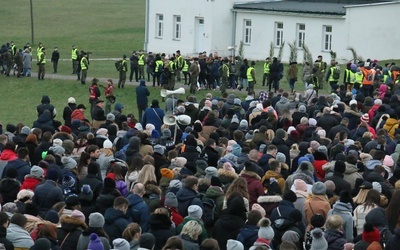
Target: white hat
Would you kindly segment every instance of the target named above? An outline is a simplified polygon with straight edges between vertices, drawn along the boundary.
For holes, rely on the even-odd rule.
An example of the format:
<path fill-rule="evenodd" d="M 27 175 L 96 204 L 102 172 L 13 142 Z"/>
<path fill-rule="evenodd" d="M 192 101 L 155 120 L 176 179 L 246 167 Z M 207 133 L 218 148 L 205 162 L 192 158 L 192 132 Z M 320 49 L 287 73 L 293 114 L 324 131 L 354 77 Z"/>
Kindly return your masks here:
<path fill-rule="evenodd" d="M 75 104 L 76 102 L 75 98 L 73 97 L 69 97 L 68 99 L 68 103 Z"/>

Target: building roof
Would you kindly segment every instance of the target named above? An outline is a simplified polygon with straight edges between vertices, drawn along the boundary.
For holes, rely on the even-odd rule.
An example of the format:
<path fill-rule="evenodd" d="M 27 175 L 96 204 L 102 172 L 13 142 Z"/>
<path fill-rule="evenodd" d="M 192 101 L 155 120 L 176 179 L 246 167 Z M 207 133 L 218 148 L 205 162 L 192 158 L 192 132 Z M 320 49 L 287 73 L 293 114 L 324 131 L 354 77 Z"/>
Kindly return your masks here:
<path fill-rule="evenodd" d="M 234 4 L 233 8 L 234 10 L 265 11 L 297 13 L 315 14 L 324 15 L 345 15 L 346 11 L 344 7 L 349 4 L 339 3 L 313 2 L 301 1 L 279 1 L 267 2 L 256 2 L 242 3 Z"/>

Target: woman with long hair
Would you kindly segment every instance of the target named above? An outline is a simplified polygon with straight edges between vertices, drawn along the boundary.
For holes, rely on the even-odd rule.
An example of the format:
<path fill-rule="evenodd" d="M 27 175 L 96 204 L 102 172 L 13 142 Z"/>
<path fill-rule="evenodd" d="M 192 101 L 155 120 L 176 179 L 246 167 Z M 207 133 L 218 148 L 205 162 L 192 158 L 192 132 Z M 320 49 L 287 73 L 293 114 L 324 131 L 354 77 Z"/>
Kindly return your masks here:
<path fill-rule="evenodd" d="M 156 181 L 155 170 L 154 166 L 149 164 L 145 164 L 147 165 L 144 165 L 138 176 L 137 181 L 138 182 L 144 184 L 148 182 L 149 181 Z"/>
<path fill-rule="evenodd" d="M 237 193 L 236 192 L 241 194 L 243 198 L 245 206 L 247 211 L 249 211 L 249 200 L 248 185 L 244 178 L 240 177 L 236 179 L 235 179 L 229 187 L 226 192 L 223 203 L 223 210 L 227 208 L 227 200 L 229 200 L 233 193 Z"/>
<path fill-rule="evenodd" d="M 287 130 L 292 124 L 292 120 L 293 122 L 292 116 L 289 110 L 288 109 L 284 109 L 282 112 L 282 114 L 279 118 L 277 124 L 277 128 L 281 128 L 287 131 Z"/>
<path fill-rule="evenodd" d="M 91 158 L 90 160 L 90 155 L 84 151 L 81 154 L 77 167 L 78 176 L 79 180 L 82 180 L 87 176 L 88 172 L 88 163 L 89 165 Z"/>
<path fill-rule="evenodd" d="M 140 242 L 139 242 L 141 234 L 141 230 L 140 226 L 136 223 L 130 223 L 124 231 L 123 230 L 122 237 L 130 243 L 130 250 L 137 250 L 140 246 Z"/>
<path fill-rule="evenodd" d="M 74 148 L 72 152 L 72 155 L 81 155 L 82 152 L 84 152 L 88 144 L 87 136 L 86 134 L 81 132 L 82 133 L 79 133 L 76 142 L 75 140 Z"/>
<path fill-rule="evenodd" d="M 380 206 L 380 193 L 377 191 L 373 189 L 369 189 L 366 193 L 365 200 L 362 204 L 358 205 L 353 212 L 353 220 L 355 224 L 353 225 L 356 227 L 357 231 L 357 235 L 361 234 L 363 232 L 363 228 L 365 223 L 365 218 L 368 213 L 373 209 Z M 360 193 L 354 199 L 353 197 L 354 201 L 360 194 L 362 190 L 367 190 L 365 189 L 360 189 Z"/>
<path fill-rule="evenodd" d="M 128 166 L 128 170 L 125 176 L 125 182 L 127 186 L 128 190 L 131 190 L 131 187 L 134 182 L 136 182 L 138 177 L 141 170 L 145 164 L 144 163 L 143 158 L 139 157 L 135 157 L 134 159 L 133 157 L 132 163 Z"/>
<path fill-rule="evenodd" d="M 26 147 L 29 151 L 29 159 L 34 159 L 34 152 L 37 147 L 39 144 L 37 136 L 34 134 L 30 134 L 26 137 L 25 142 Z"/>
<path fill-rule="evenodd" d="M 167 241 L 165 245 L 162 249 L 163 250 L 183 250 L 183 242 L 181 238 L 177 236 L 171 236 Z"/>
<path fill-rule="evenodd" d="M 399 226 L 400 224 L 400 190 L 396 190 L 393 194 L 391 199 L 386 210 L 386 214 L 389 224 L 389 230 L 393 233 L 395 228 Z"/>
<path fill-rule="evenodd" d="M 122 167 L 121 166 L 120 164 L 115 164 L 110 170 L 110 171 L 107 175 L 108 177 L 113 178 L 116 184 L 116 189 L 120 192 L 123 197 L 125 197 L 127 193 L 127 186 L 124 180 Z"/>
<path fill-rule="evenodd" d="M 51 249 L 54 250 L 58 250 L 62 249 L 62 244 L 60 247 L 59 244 L 65 243 L 63 242 L 58 243 L 57 240 L 57 230 L 56 225 L 55 225 L 51 223 L 43 223 L 38 230 L 37 236 L 39 237 L 37 239 L 41 238 L 45 238 L 49 240 L 51 244 Z"/>

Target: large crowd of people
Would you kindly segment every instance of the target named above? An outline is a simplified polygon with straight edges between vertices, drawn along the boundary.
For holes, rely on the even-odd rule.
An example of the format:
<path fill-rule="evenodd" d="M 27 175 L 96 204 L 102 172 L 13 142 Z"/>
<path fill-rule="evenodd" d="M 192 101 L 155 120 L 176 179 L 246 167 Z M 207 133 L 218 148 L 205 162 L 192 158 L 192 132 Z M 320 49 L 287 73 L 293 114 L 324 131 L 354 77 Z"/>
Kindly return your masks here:
<path fill-rule="evenodd" d="M 315 73 L 305 79 L 306 91 L 288 93 L 281 89 L 267 75 L 263 82 L 272 86 L 271 91 L 256 94 L 251 87 L 244 100 L 223 90 L 220 98 L 208 93 L 199 102 L 192 94 L 182 101 L 175 92 L 166 93 L 165 108 L 155 99 L 148 105 L 143 63 L 139 71 L 140 117 L 125 113 L 123 104 L 116 103 L 112 112 L 110 105 L 106 113 L 98 91 L 96 78 L 92 80 L 90 118 L 85 117 L 86 107 L 70 97 L 62 112 L 62 121 L 57 121 L 57 109 L 51 103 L 50 97 L 44 96 L 37 107 L 38 119 L 32 124 L 8 124 L 1 126 L 0 143 L 0 244 L 6 249 L 189 249 L 258 249 L 397 249 L 400 245 L 400 210 L 399 125 L 400 103 L 396 67 L 393 63 L 381 67 L 377 61 L 349 63 L 342 81 L 337 79 L 336 63 L 332 62 L 330 68 L 310 70 Z M 323 73 L 332 90 L 328 96 L 318 94 L 322 81 L 318 71 Z M 321 60 L 315 64 L 324 65 Z"/>

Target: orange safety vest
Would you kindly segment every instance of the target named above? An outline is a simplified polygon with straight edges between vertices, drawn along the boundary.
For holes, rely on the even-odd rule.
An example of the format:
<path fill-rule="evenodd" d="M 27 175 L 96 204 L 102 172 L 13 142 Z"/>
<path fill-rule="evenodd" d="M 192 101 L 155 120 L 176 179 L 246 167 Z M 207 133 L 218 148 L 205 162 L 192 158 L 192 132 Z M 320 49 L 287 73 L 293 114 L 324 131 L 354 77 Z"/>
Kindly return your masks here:
<path fill-rule="evenodd" d="M 362 84 L 365 85 L 372 85 L 374 80 L 374 75 L 372 70 L 370 69 L 363 68 L 361 69 L 363 73 L 363 79 Z"/>

